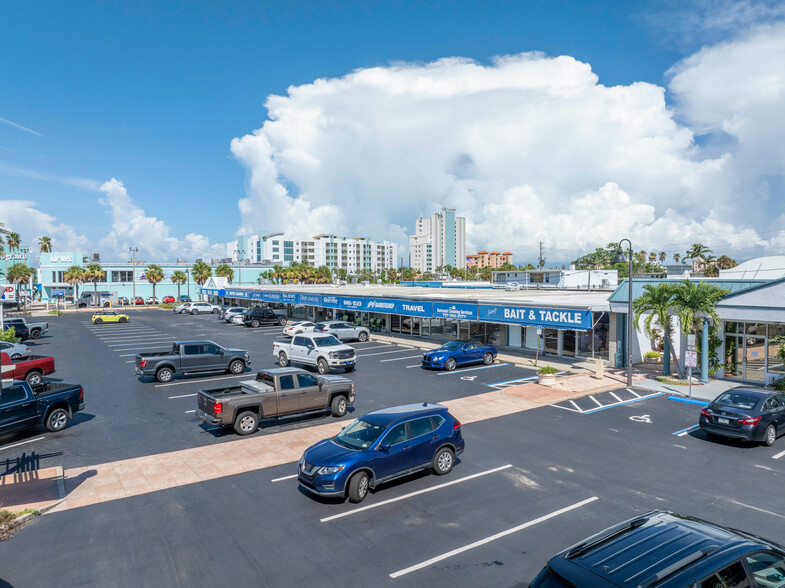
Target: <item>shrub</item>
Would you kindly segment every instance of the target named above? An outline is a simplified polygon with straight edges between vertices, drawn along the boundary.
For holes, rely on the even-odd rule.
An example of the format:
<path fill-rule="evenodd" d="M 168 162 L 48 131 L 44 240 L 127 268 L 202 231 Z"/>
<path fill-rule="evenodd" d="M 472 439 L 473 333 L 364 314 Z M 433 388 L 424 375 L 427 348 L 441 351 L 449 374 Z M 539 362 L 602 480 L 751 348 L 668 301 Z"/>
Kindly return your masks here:
<path fill-rule="evenodd" d="M 56 309 L 52 309 L 48 311 L 49 316 L 50 315 L 54 315 L 59 316 L 63 314 L 63 312 Z"/>
<path fill-rule="evenodd" d="M 0 341 L 2 341 L 14 343 L 18 342 L 19 338 L 16 335 L 14 326 L 0 332 Z"/>
<path fill-rule="evenodd" d="M 650 359 L 659 359 L 660 357 L 660 353 L 656 351 L 649 351 L 644 354 L 644 357 Z"/>
<path fill-rule="evenodd" d="M 771 387 L 778 391 L 783 392 L 785 392 L 785 377 L 780 377 L 772 382 Z"/>
<path fill-rule="evenodd" d="M 158 306 L 161 309 L 169 310 L 173 309 L 176 304 L 174 303 L 163 303 Z"/>
<path fill-rule="evenodd" d="M 537 374 L 540 375 L 546 375 L 557 374 L 558 370 L 552 366 L 546 365 L 544 366 L 538 370 Z"/>

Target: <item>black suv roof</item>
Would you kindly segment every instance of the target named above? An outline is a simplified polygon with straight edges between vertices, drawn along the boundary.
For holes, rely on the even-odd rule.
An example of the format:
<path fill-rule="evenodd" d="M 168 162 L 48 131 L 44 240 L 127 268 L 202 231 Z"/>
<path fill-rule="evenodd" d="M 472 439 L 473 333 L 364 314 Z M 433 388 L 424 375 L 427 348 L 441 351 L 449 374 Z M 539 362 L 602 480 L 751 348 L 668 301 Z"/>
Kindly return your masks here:
<path fill-rule="evenodd" d="M 614 586 L 618 587 L 687 586 L 736 560 L 745 552 L 770 548 L 783 549 L 777 545 L 749 534 L 726 528 L 695 518 L 659 509 L 611 527 L 573 546 L 550 559 L 547 566 L 560 577 L 576 586 Z"/>

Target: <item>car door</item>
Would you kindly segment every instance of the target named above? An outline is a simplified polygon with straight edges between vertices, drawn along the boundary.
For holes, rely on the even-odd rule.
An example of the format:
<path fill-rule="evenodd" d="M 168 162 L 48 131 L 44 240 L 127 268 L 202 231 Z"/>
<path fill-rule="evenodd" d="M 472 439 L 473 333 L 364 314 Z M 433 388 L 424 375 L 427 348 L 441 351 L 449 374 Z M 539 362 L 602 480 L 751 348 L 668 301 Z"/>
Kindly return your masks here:
<path fill-rule="evenodd" d="M 340 325 L 339 334 L 340 332 L 339 338 L 343 341 L 355 339 L 357 338 L 357 335 L 355 326 L 347 323 L 341 323 Z"/>
<path fill-rule="evenodd" d="M 437 416 L 423 417 L 412 420 L 409 424 L 410 434 L 410 441 L 412 445 L 412 467 L 417 466 L 431 462 L 435 452 L 438 448 L 441 441 L 440 437 L 436 430 L 443 420 L 441 416 Z"/>
<path fill-rule="evenodd" d="M 300 410 L 314 410 L 323 409 L 328 406 L 327 389 L 323 386 L 320 387 L 320 380 L 311 374 L 297 374 L 297 380 L 300 396 Z"/>
<path fill-rule="evenodd" d="M 759 551 L 746 555 L 745 559 L 750 571 L 758 586 L 764 587 L 773 586 L 782 586 L 783 578 L 785 578 L 785 559 L 782 554 L 767 550 L 768 551 Z"/>
<path fill-rule="evenodd" d="M 295 413 L 300 411 L 300 392 L 297 386 L 294 375 L 288 374 L 279 376 L 278 381 L 278 410 L 280 415 Z"/>
<path fill-rule="evenodd" d="M 374 460 L 373 466 L 377 479 L 387 478 L 395 475 L 410 468 L 410 462 L 412 458 L 411 445 L 408 441 L 408 424 L 404 422 L 393 426 L 382 438 L 377 447 L 377 455 Z"/>
<path fill-rule="evenodd" d="M 301 335 L 297 335 L 292 340 L 290 348 L 290 359 L 300 362 L 307 362 L 307 338 Z"/>
<path fill-rule="evenodd" d="M 35 399 L 28 396 L 27 392 L 22 385 L 5 387 L 0 395 L 0 434 L 2 434 L 16 430 L 26 428 L 33 425 L 36 417 L 36 412 Z"/>
<path fill-rule="evenodd" d="M 204 371 L 202 365 L 202 345 L 194 343 L 195 344 L 186 344 L 182 345 L 180 358 L 181 360 L 181 372 L 195 372 Z"/>
<path fill-rule="evenodd" d="M 211 344 L 203 344 L 202 347 L 203 363 L 204 371 L 222 371 L 226 369 L 226 360 L 224 350 L 218 345 L 210 343 Z"/>
<path fill-rule="evenodd" d="M 748 588 L 751 584 L 745 569 L 741 561 L 736 561 L 702 579 L 699 584 L 700 588 Z"/>

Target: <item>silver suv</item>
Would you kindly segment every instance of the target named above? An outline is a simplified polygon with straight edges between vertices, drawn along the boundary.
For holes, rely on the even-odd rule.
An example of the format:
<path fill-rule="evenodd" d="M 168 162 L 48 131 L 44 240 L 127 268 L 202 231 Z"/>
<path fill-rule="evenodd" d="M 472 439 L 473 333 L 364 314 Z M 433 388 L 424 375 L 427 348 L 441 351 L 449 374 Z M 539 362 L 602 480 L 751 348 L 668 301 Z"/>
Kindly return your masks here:
<path fill-rule="evenodd" d="M 370 332 L 368 328 L 341 321 L 327 321 L 318 323 L 314 329 L 314 333 L 332 334 L 342 341 L 351 340 L 356 340 L 363 342 L 368 340 Z"/>

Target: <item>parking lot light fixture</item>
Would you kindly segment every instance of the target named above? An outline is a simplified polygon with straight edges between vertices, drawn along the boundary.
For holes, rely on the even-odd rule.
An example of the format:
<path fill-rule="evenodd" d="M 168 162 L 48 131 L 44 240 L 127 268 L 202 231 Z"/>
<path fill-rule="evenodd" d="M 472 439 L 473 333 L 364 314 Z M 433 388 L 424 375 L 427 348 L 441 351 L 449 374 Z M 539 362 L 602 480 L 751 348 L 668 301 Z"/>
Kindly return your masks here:
<path fill-rule="evenodd" d="M 626 352 L 627 374 L 627 387 L 632 387 L 632 332 L 633 310 L 633 252 L 631 243 L 629 239 L 622 239 L 619 243 L 617 251 L 612 261 L 612 264 L 628 262 L 628 306 L 626 330 Z M 622 249 L 622 244 L 625 240 L 629 246 L 629 254 L 626 260 Z"/>

